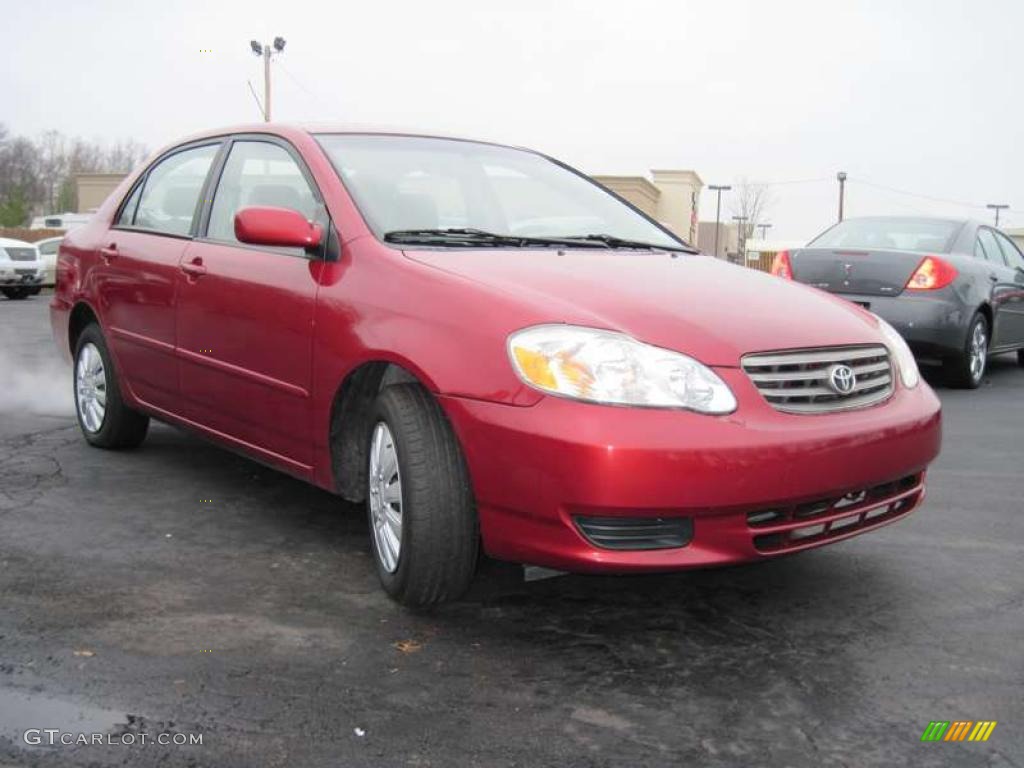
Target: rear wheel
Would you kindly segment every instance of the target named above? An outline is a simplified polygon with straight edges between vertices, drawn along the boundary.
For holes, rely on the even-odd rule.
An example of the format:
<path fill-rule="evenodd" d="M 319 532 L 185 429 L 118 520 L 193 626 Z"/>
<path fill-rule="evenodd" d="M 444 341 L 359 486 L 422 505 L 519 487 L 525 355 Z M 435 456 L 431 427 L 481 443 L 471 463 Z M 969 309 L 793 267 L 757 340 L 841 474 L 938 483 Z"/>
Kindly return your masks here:
<path fill-rule="evenodd" d="M 976 313 L 972 319 L 968 332 L 963 351 L 955 356 L 946 360 L 944 366 L 948 382 L 952 387 L 972 389 L 979 387 L 986 369 L 989 343 L 989 329 L 986 317 L 980 313 Z"/>
<path fill-rule="evenodd" d="M 388 595 L 398 602 L 411 607 L 422 607 L 460 597 L 469 586 L 475 569 L 478 546 L 478 523 L 467 471 L 458 442 L 439 405 L 424 388 L 415 384 L 397 384 L 383 389 L 376 399 L 368 442 L 368 475 L 367 504 L 371 543 L 381 583 Z"/>
<path fill-rule="evenodd" d="M 83 330 L 77 342 L 74 360 L 74 379 L 76 412 L 81 430 L 87 442 L 94 446 L 107 449 L 136 448 L 145 438 L 149 423 L 149 417 L 131 409 L 123 402 L 117 377 L 105 341 L 98 325 L 92 323 Z"/>

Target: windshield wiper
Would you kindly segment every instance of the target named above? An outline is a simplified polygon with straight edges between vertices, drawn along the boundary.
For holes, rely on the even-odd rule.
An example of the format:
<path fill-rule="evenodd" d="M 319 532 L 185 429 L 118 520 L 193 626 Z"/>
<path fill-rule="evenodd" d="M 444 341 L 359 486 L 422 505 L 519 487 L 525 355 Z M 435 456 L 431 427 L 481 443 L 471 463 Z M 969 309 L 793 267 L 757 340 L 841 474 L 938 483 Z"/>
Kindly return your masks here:
<path fill-rule="evenodd" d="M 580 242 L 573 238 L 561 238 L 533 237 L 496 233 L 473 228 L 440 228 L 436 229 L 416 229 L 388 231 L 384 236 L 385 241 L 398 244 L 406 243 L 469 246 L 504 246 L 517 247 L 540 246 L 580 246 Z M 589 247 L 604 247 L 601 243 L 595 242 L 585 244 Z"/>
<path fill-rule="evenodd" d="M 570 236 L 561 239 L 577 242 L 586 242 L 599 243 L 609 248 L 621 248 L 674 251 L 697 254 L 699 250 L 686 246 L 673 246 L 629 240 L 606 234 L 589 234 L 581 236 Z"/>

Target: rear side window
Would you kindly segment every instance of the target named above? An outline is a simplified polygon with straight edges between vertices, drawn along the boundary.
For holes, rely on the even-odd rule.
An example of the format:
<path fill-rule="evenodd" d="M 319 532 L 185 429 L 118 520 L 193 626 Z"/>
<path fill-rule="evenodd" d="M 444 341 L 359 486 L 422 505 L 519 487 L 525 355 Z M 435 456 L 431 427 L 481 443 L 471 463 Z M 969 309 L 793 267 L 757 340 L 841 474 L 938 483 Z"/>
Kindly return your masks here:
<path fill-rule="evenodd" d="M 1001 265 L 1005 265 L 1005 261 L 992 231 L 988 229 L 981 229 L 979 233 L 978 237 L 986 257 L 990 262 Z"/>
<path fill-rule="evenodd" d="M 998 232 L 996 236 L 1001 249 L 1008 265 L 1016 269 L 1024 269 L 1024 257 L 1013 241 Z"/>
<path fill-rule="evenodd" d="M 291 209 L 301 213 L 307 220 L 313 220 L 317 215 L 318 203 L 312 189 L 295 160 L 283 147 L 273 143 L 258 141 L 236 141 L 232 146 L 216 189 L 207 232 L 207 238 L 228 242 L 237 242 L 234 232 L 234 216 L 239 209 L 251 206 L 267 206 Z"/>
<path fill-rule="evenodd" d="M 52 255 L 57 253 L 61 240 L 54 240 L 42 244 L 38 246 L 39 252 L 43 255 Z"/>
<path fill-rule="evenodd" d="M 191 229 L 193 218 L 208 171 L 220 145 L 208 145 L 178 152 L 163 160 L 150 170 L 143 186 L 133 224 L 137 227 L 173 235 L 188 235 Z"/>

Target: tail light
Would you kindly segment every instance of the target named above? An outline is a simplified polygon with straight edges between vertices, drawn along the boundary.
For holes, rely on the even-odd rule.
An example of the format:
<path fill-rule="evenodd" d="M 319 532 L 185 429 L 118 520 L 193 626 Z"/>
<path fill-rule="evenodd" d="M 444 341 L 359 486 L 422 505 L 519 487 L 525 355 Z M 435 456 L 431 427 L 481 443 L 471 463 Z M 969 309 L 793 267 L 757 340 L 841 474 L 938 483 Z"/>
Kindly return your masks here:
<path fill-rule="evenodd" d="M 792 265 L 789 250 L 784 250 L 777 253 L 773 261 L 771 268 L 771 274 L 787 279 L 792 280 L 793 276 Z"/>
<path fill-rule="evenodd" d="M 908 281 L 905 287 L 906 290 L 936 290 L 946 287 L 956 279 L 958 273 L 955 267 L 948 262 L 936 256 L 927 256 L 922 260 L 913 274 Z"/>

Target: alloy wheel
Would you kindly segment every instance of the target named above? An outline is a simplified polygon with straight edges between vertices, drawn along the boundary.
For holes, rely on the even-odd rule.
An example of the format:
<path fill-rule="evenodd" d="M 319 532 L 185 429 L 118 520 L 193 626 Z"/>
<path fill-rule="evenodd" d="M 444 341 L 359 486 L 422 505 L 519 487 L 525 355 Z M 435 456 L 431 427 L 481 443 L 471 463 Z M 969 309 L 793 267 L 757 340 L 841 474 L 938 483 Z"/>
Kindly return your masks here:
<path fill-rule="evenodd" d="M 970 369 L 972 380 L 978 381 L 982 378 L 986 366 L 987 356 L 987 336 L 984 322 L 979 322 L 975 325 L 970 342 Z"/>
<path fill-rule="evenodd" d="M 374 429 L 370 444 L 369 489 L 370 515 L 377 555 L 381 565 L 388 573 L 394 573 L 397 569 L 401 553 L 402 535 L 402 487 L 396 445 L 387 423 L 378 422 Z"/>
<path fill-rule="evenodd" d="M 87 343 L 81 348 L 76 365 L 75 374 L 78 413 L 83 426 L 89 433 L 97 433 L 102 428 L 106 412 L 107 394 L 106 372 L 102 357 L 97 347 L 92 343 Z"/>

